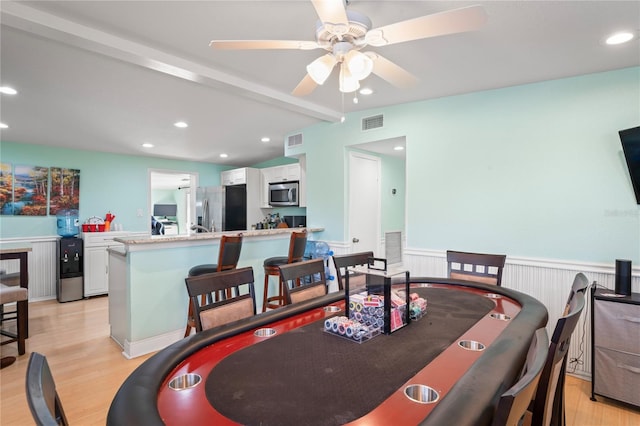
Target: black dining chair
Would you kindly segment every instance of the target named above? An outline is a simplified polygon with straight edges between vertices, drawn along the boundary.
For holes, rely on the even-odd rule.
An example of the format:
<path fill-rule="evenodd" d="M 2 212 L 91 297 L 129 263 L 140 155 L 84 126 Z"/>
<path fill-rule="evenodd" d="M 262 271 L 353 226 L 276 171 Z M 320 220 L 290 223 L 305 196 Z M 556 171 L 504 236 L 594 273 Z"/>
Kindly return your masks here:
<path fill-rule="evenodd" d="M 501 286 L 502 274 L 506 259 L 506 255 L 475 253 L 448 250 L 446 254 L 448 266 L 448 277 L 454 279 L 465 280 Z"/>
<path fill-rule="evenodd" d="M 577 293 L 581 293 L 585 294 L 586 290 L 589 286 L 589 282 L 586 276 L 582 273 L 579 273 L 575 276 L 570 293 L 567 300 L 565 308 L 563 312 L 563 316 L 567 314 L 570 308 L 570 304 L 573 298 Z"/>
<path fill-rule="evenodd" d="M 339 290 L 344 290 L 344 277 L 348 267 L 363 265 L 368 265 L 369 259 L 373 258 L 373 251 L 368 251 L 366 252 L 362 252 L 339 255 L 333 255 L 333 260 L 336 271 L 336 274 Z M 354 288 L 363 287 L 365 284 L 366 275 L 362 274 L 350 274 L 349 279 L 350 288 Z"/>
<path fill-rule="evenodd" d="M 327 293 L 327 286 L 325 272 L 324 259 L 316 259 L 289 264 L 279 266 L 281 280 L 285 295 L 285 299 L 287 304 L 297 303 L 306 300 L 326 295 Z M 299 281 L 300 285 L 296 286 Z"/>
<path fill-rule="evenodd" d="M 585 294 L 577 291 L 570 302 L 570 308 L 567 314 L 558 319 L 550 343 L 544 368 L 537 388 L 532 406 L 532 424 L 547 426 L 551 424 L 558 425 L 564 425 L 565 421 L 564 396 L 564 372 L 563 365 L 565 365 L 570 343 L 571 336 L 577 324 L 585 305 Z"/>
<path fill-rule="evenodd" d="M 36 352 L 32 352 L 28 364 L 26 374 L 26 397 L 33 419 L 38 426 L 54 426 L 61 425 L 65 426 L 69 424 L 67 419 L 55 385 L 54 379 L 45 356 Z"/>
<path fill-rule="evenodd" d="M 492 426 L 514 426 L 525 425 L 528 423 L 522 419 L 526 414 L 539 381 L 547 356 L 549 345 L 549 339 L 545 328 L 539 328 L 534 335 L 529 350 L 525 364 L 525 368 L 521 377 L 515 384 L 500 396 L 492 424 Z M 530 422 L 531 418 L 529 415 L 528 419 Z"/>
<path fill-rule="evenodd" d="M 187 289 L 194 310 L 195 330 L 199 332 L 235 321 L 256 315 L 256 309 L 254 287 L 254 276 L 252 267 L 241 268 L 187 277 L 185 281 Z M 249 291 L 241 295 L 240 287 L 246 285 Z M 222 294 L 222 300 L 217 300 L 211 295 Z"/>

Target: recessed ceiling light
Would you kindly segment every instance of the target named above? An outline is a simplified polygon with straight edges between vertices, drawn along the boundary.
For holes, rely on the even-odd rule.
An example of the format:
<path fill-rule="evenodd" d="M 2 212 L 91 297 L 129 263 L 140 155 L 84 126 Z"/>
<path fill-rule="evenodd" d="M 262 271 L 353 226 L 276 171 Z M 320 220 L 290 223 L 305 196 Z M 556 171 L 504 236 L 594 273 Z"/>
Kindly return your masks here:
<path fill-rule="evenodd" d="M 371 95 L 373 92 L 373 90 L 369 88 L 364 88 L 359 91 L 359 93 L 362 95 Z"/>
<path fill-rule="evenodd" d="M 399 151 L 404 150 L 404 147 L 402 146 L 396 146 L 395 145 L 394 150 Z"/>
<path fill-rule="evenodd" d="M 14 89 L 10 87 L 6 86 L 1 86 L 0 89 L 0 93 L 4 94 L 13 95 L 17 94 L 17 91 Z"/>
<path fill-rule="evenodd" d="M 267 143 L 265 142 L 270 142 L 270 138 L 268 137 L 262 137 L 261 140 L 262 142 Z"/>
<path fill-rule="evenodd" d="M 221 155 L 220 153 L 220 158 L 227 158 L 228 156 L 227 154 L 223 153 Z"/>
<path fill-rule="evenodd" d="M 1 129 L 5 129 L 9 127 L 8 125 L 4 123 L 0 123 L 0 127 Z"/>
<path fill-rule="evenodd" d="M 606 40 L 606 44 L 611 45 L 621 44 L 629 41 L 634 38 L 634 35 L 630 32 L 620 32 L 609 36 Z"/>
<path fill-rule="evenodd" d="M 143 142 L 142 147 L 147 148 L 153 148 L 154 146 L 153 144 L 149 143 L 144 143 Z"/>
<path fill-rule="evenodd" d="M 185 122 L 181 121 L 174 123 L 174 126 L 180 128 L 187 128 L 188 126 L 189 125 Z"/>

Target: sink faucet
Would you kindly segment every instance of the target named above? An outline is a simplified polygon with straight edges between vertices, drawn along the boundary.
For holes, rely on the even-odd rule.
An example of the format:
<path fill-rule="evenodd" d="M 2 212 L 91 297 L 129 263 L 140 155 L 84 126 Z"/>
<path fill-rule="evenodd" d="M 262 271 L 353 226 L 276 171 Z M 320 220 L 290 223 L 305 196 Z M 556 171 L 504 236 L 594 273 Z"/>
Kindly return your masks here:
<path fill-rule="evenodd" d="M 205 232 L 212 232 L 209 229 L 203 226 L 199 225 L 192 225 L 190 229 L 192 230 L 196 230 L 199 229 Z"/>

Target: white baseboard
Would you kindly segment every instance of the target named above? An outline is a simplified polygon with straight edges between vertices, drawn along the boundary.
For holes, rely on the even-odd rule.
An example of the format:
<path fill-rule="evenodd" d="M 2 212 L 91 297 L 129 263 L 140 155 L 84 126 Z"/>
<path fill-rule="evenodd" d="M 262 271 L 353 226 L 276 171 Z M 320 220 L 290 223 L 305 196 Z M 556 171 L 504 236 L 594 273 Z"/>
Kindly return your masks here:
<path fill-rule="evenodd" d="M 184 329 L 179 329 L 159 335 L 136 341 L 131 341 L 125 340 L 122 354 L 125 358 L 130 359 L 161 350 L 174 343 L 184 338 Z"/>

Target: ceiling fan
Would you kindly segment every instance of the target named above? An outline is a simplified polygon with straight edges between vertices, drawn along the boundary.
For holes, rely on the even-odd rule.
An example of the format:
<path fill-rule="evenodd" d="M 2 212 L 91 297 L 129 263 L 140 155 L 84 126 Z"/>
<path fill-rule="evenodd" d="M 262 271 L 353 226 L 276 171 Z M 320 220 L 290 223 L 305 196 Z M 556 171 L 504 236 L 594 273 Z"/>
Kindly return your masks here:
<path fill-rule="evenodd" d="M 360 52 L 367 46 L 380 47 L 425 38 L 476 30 L 483 26 L 488 18 L 483 7 L 478 5 L 460 8 L 415 18 L 376 28 L 371 28 L 371 20 L 366 16 L 358 12 L 346 9 L 345 0 L 311 0 L 319 18 L 316 24 L 316 41 L 274 40 L 212 40 L 210 46 L 217 49 L 298 49 L 302 50 L 323 49 L 329 52 L 315 60 L 306 67 L 307 74 L 291 93 L 297 96 L 305 96 L 326 81 L 335 66 L 339 64 L 339 87 L 341 92 L 348 93 L 358 90 L 361 80 L 373 73 L 395 86 L 402 88 L 410 87 L 416 83 L 416 77 L 398 65 L 372 51 Z"/>

